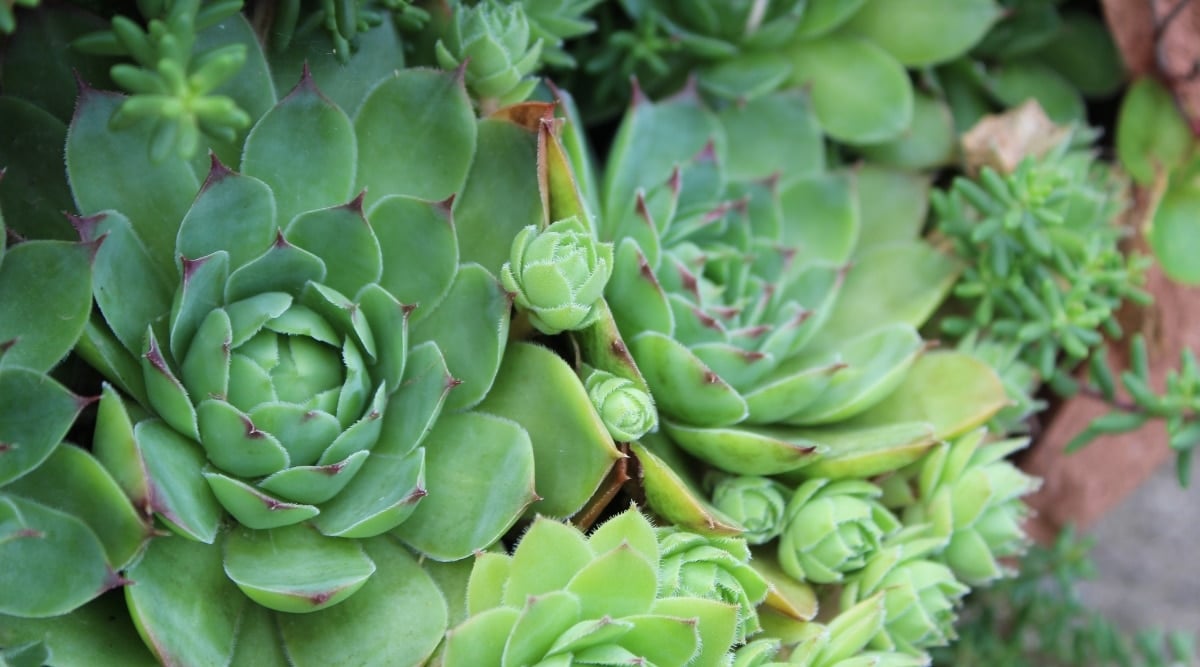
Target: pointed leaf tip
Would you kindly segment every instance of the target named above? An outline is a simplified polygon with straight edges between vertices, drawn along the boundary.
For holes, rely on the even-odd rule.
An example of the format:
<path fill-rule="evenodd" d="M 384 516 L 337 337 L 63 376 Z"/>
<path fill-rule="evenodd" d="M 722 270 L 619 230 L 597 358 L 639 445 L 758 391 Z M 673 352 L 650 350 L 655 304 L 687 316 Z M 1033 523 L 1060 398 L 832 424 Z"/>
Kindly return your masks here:
<path fill-rule="evenodd" d="M 364 206 L 364 202 L 367 191 L 365 187 L 352 200 L 345 205 L 345 208 L 365 220 Z"/>
<path fill-rule="evenodd" d="M 453 214 L 452 216 L 453 207 L 457 194 L 452 192 L 448 197 L 441 201 L 435 203 L 435 209 L 445 214 L 447 222 L 453 226 Z"/>
<path fill-rule="evenodd" d="M 100 213 L 90 216 L 77 216 L 66 212 L 67 219 L 79 235 L 82 242 L 87 243 L 92 242 L 97 240 L 96 230 L 100 222 L 107 217 L 105 213 Z"/>
<path fill-rule="evenodd" d="M 202 192 L 212 187 L 234 173 L 231 169 L 222 163 L 216 153 L 210 150 L 210 169 L 205 181 L 201 189 Z"/>
<path fill-rule="evenodd" d="M 642 89 L 636 76 L 630 76 L 631 92 L 631 108 L 635 108 L 641 104 L 649 102 L 646 96 Z"/>

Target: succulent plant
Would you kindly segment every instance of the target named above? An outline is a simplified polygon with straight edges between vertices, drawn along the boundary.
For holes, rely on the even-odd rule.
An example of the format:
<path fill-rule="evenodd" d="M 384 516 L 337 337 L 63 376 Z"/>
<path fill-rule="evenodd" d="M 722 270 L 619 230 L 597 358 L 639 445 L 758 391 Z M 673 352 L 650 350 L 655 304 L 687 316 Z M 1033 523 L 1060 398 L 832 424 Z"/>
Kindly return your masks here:
<path fill-rule="evenodd" d="M 523 7 L 529 23 L 532 39 L 540 40 L 543 45 L 540 59 L 550 66 L 572 68 L 576 67 L 576 60 L 572 54 L 563 48 L 565 40 L 582 36 L 593 32 L 596 27 L 595 22 L 585 15 L 602 0 L 508 0 L 512 3 L 519 4 Z"/>
<path fill-rule="evenodd" d="M 553 223 L 540 232 L 535 225 L 524 228 L 513 241 L 511 259 L 501 269 L 500 278 L 506 289 L 515 294 L 515 304 L 529 312 L 531 324 L 544 333 L 555 334 L 567 330 L 583 329 L 596 321 L 600 314 L 597 307 L 612 271 L 612 244 L 596 242 L 594 235 L 577 218 L 567 218 Z"/>
<path fill-rule="evenodd" d="M 884 493 L 878 486 L 862 480 L 843 480 L 834 482 L 824 479 L 813 479 L 798 487 L 788 502 L 779 548 L 779 562 L 786 572 L 797 579 L 826 584 L 842 581 L 845 575 L 861 569 L 880 548 L 885 538 L 901 527 L 900 521 L 877 500 Z"/>
<path fill-rule="evenodd" d="M 202 6 L 201 0 L 184 0 L 170 3 L 154 2 L 141 3 L 150 22 L 146 29 L 124 16 L 113 17 L 111 30 L 84 36 L 76 44 L 96 54 L 130 56 L 137 64 L 120 63 L 112 68 L 111 75 L 114 81 L 133 95 L 121 103 L 112 117 L 112 122 L 117 128 L 143 122 L 152 123 L 154 127 L 150 151 L 156 161 L 161 161 L 171 152 L 189 159 L 201 144 L 200 133 L 232 143 L 239 132 L 248 128 L 252 119 L 231 96 L 212 93 L 237 73 L 246 62 L 247 50 L 244 44 L 233 43 L 195 53 L 198 33 L 220 23 L 240 9 L 241 2 L 210 3 Z"/>
<path fill-rule="evenodd" d="M 464 65 L 468 89 L 489 109 L 522 101 L 530 95 L 537 81 L 526 77 L 539 65 L 543 43 L 541 39 L 531 42 L 531 29 L 522 4 L 503 4 L 496 0 L 485 0 L 474 6 L 458 5 L 444 38 L 437 43 L 437 61 L 444 69 L 453 69 Z"/>
<path fill-rule="evenodd" d="M 985 439 L 986 430 L 979 429 L 935 449 L 909 471 L 893 476 L 884 482 L 887 492 L 885 503 L 903 510 L 904 521 L 911 525 L 929 523 L 933 535 L 945 538 L 947 543 L 941 557 L 959 579 L 973 586 L 986 585 L 998 577 L 1012 575 L 1012 570 L 1001 565 L 1001 559 L 1021 555 L 1030 544 L 1021 527 L 1029 511 L 1020 498 L 1038 489 L 1040 481 L 1023 473 L 1005 459 L 1028 444 L 1027 438 L 990 442 Z"/>
<path fill-rule="evenodd" d="M 1120 333 L 1115 314 L 1125 300 L 1145 303 L 1149 297 L 1140 287 L 1147 263 L 1136 254 L 1124 255 L 1118 246 L 1124 233 L 1114 220 L 1122 205 L 1119 179 L 1088 151 L 1076 148 L 1079 137 L 1068 135 L 1039 154 L 1023 156 L 1010 174 L 984 165 L 975 179 L 958 177 L 949 192 L 935 192 L 931 200 L 940 231 L 952 241 L 956 252 L 969 264 L 954 291 L 968 315 L 951 315 L 940 321 L 943 331 L 958 338 L 980 329 L 984 338 L 1020 346 L 1020 359 L 1037 369 L 1044 381 L 1070 385 L 1069 371 L 1101 344 L 1104 334 Z"/>
<path fill-rule="evenodd" d="M 751 554 L 745 541 L 739 538 L 707 537 L 674 528 L 658 528 L 660 555 L 660 589 L 664 595 L 682 597 L 695 597 L 715 600 L 736 606 L 738 621 L 734 639 L 734 644 L 741 644 L 761 629 L 755 607 L 764 600 L 768 592 L 768 585 L 765 579 L 749 565 Z"/>
<path fill-rule="evenodd" d="M 634 508 L 606 521 L 587 538 L 573 528 L 545 518 L 537 518 L 510 555 L 488 552 L 477 554 L 467 589 L 467 620 L 448 631 L 440 664 L 449 667 L 485 665 L 553 665 L 626 664 L 715 666 L 725 664 L 739 622 L 737 605 L 667 590 L 661 567 L 669 550 L 661 545 L 652 525 Z"/>
<path fill-rule="evenodd" d="M 730 473 L 752 475 L 785 473 L 809 465 L 825 447 L 821 426 L 840 423 L 868 410 L 897 386 L 924 348 L 915 328 L 932 311 L 957 270 L 953 262 L 916 239 L 878 246 L 846 268 L 861 231 L 851 174 L 824 174 L 815 135 L 805 135 L 813 120 L 802 97 L 779 93 L 715 115 L 689 95 L 655 104 L 640 98 L 630 110 L 617 137 L 606 173 L 600 236 L 616 242 L 613 276 L 605 295 L 631 353 L 656 399 L 665 435 L 690 454 Z M 902 310 L 865 309 L 866 286 L 882 280 L 911 295 Z M 752 127 L 764 115 L 798 128 L 790 143 L 760 143 Z M 668 126 L 673 128 L 672 152 L 649 154 L 639 147 Z M 912 261 L 928 270 L 918 285 L 894 270 Z M 767 178 L 782 169 L 787 177 Z"/>
<path fill-rule="evenodd" d="M 773 667 L 777 665 L 799 665 L 803 667 L 922 667 L 929 664 L 928 658 L 890 651 L 864 650 L 869 642 L 883 626 L 885 618 L 884 600 L 882 594 L 876 594 L 841 612 L 827 624 L 813 622 L 802 624 L 789 643 L 793 644 L 786 662 L 769 662 L 767 657 L 760 658 L 760 663 L 749 663 L 746 667 Z"/>
<path fill-rule="evenodd" d="M 738 523 L 743 529 L 742 537 L 751 545 L 763 544 L 779 536 L 785 528 L 786 509 L 790 492 L 783 484 L 769 478 L 754 476 L 724 476 L 712 487 L 712 502 L 714 507 Z"/>
<path fill-rule="evenodd" d="M 650 395 L 639 387 L 634 381 L 603 371 L 593 369 L 584 380 L 588 394 L 610 434 L 616 441 L 627 442 L 637 440 L 647 433 L 657 428 L 657 415 Z"/>
<path fill-rule="evenodd" d="M 884 610 L 884 624 L 868 643 L 877 650 L 896 651 L 924 657 L 926 649 L 948 644 L 956 636 L 953 626 L 961 599 L 969 589 L 955 578 L 950 568 L 927 557 L 942 546 L 943 539 L 921 537 L 925 527 L 914 526 L 893 537 L 890 543 L 873 555 L 859 573 L 848 579 L 841 594 L 841 608 L 846 611 L 864 599 L 882 593 Z"/>
<path fill-rule="evenodd" d="M 460 72 L 389 68 L 376 79 L 333 79 L 330 53 L 304 69 L 299 85 L 277 102 L 272 67 L 286 72 L 307 38 L 268 60 L 240 13 L 197 33 L 197 44 L 212 44 L 213 32 L 246 50 L 236 98 L 255 122 L 232 142 L 201 135 L 212 152 L 206 167 L 172 152 L 156 163 L 149 159 L 154 124 L 112 127 L 109 120 L 126 98 L 84 87 L 68 133 L 20 100 L 5 101 L 0 111 L 32 128 L 41 149 L 67 141 L 66 203 L 57 203 L 54 178 L 34 179 L 25 168 L 41 166 L 7 137 L 0 147 L 19 181 L 51 195 L 35 200 L 5 187 L 2 201 L 23 204 L 22 232 L 59 234 L 41 208 L 73 209 L 85 243 L 52 242 L 95 261 L 76 314 L 52 313 L 59 358 L 71 347 L 106 378 L 91 446 L 134 525 L 133 543 L 94 563 L 80 550 L 80 576 L 62 579 L 70 600 L 41 602 L 20 592 L 46 584 L 32 556 L 13 569 L 21 602 L 0 609 L 17 615 L 0 641 L 20 643 L 45 627 L 21 617 L 69 611 L 110 586 L 136 581 L 127 592 L 129 614 L 157 659 L 265 664 L 280 656 L 356 655 L 367 662 L 395 654 L 420 665 L 438 644 L 452 610 L 417 557 L 452 562 L 491 545 L 527 511 L 567 517 L 584 507 L 620 454 L 577 369 L 548 348 L 508 338 L 513 298 L 496 277 L 519 231 L 586 212 L 549 186 L 571 178 L 565 161 L 539 164 L 538 154 L 563 154 L 544 105 L 526 105 L 490 118 L 477 119 Z M 597 355 L 587 360 L 625 383 L 605 391 L 610 421 L 630 428 L 627 399 L 644 386 L 636 372 Z M 394 53 L 383 28 L 364 35 L 351 63 L 380 62 Z M 597 344 L 624 349 L 603 310 L 589 315 Z M 372 622 L 343 627 L 334 618 L 408 619 L 408 633 L 384 633 Z M 44 449 L 58 443 L 70 422 L 47 417 Z M 72 635 L 57 635 L 48 645 L 54 655 L 76 654 Z M 82 484 L 77 499 L 125 515 Z M 154 521 L 167 530 L 133 562 Z M 584 223 L 576 222 L 573 237 L 602 250 Z M 95 604 L 62 621 L 85 626 Z M 17 283 L 19 309 L 37 292 Z M 319 75 L 332 82 L 332 101 L 314 82 Z M 85 402 L 63 391 L 73 416 Z M 401 600 L 411 618 L 385 610 Z M 1 493 L 34 497 L 15 483 Z M 29 346 L 18 344 L 5 357 L 17 360 Z"/>

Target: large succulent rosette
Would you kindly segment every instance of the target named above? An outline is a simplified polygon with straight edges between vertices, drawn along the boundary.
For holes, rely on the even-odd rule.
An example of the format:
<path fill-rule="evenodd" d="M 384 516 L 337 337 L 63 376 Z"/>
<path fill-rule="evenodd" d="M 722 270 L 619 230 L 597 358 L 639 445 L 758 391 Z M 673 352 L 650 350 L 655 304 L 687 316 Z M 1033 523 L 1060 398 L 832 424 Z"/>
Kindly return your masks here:
<path fill-rule="evenodd" d="M 325 610 L 354 601 L 357 616 L 393 617 L 381 610 L 403 599 L 412 611 L 411 633 L 356 645 L 365 656 L 398 651 L 417 664 L 434 649 L 447 622 L 445 600 L 411 553 L 439 560 L 461 559 L 497 540 L 536 499 L 531 433 L 514 420 L 474 410 L 495 382 L 506 347 L 511 300 L 491 270 L 473 262 L 452 219 L 480 199 L 470 191 L 474 150 L 481 130 L 460 78 L 431 70 L 407 70 L 384 79 L 364 95 L 351 117 L 318 90 L 307 71 L 297 87 L 262 114 L 228 165 L 215 155 L 206 171 L 179 159 L 147 167 L 143 130 L 111 131 L 107 121 L 121 97 L 85 88 L 67 142 L 68 177 L 82 217 L 75 224 L 96 249 L 93 291 L 98 308 L 78 349 L 111 382 L 100 403 L 94 450 L 141 510 L 159 519 L 178 536 L 154 541 L 130 571 L 129 606 L 144 638 L 161 660 L 244 661 L 243 651 L 319 653 L 331 646 L 354 646 L 353 634 L 320 630 Z M 565 412 L 592 426 L 599 447 L 607 437 L 580 381 L 568 369 Z M 443 155 L 437 170 L 421 170 L 390 145 L 421 151 L 425 140 Z M 494 154 L 533 181 L 534 162 L 500 148 Z M 120 180 L 123 167 L 147 175 L 138 182 Z M 363 637 L 386 636 L 368 625 L 355 625 Z M 536 138 L 527 129 L 503 122 L 530 143 Z M 255 93 L 274 98 L 269 79 Z"/>
<path fill-rule="evenodd" d="M 714 114 L 688 93 L 658 103 L 638 98 L 625 117 L 610 156 L 601 192 L 600 238 L 615 242 L 614 271 L 605 296 L 634 360 L 645 377 L 661 416 L 661 437 L 648 437 L 633 450 L 642 458 L 665 455 L 664 447 L 676 446 L 707 464 L 736 475 L 794 475 L 827 478 L 862 477 L 885 472 L 917 459 L 933 443 L 938 426 L 922 411 L 875 413 L 926 353 L 916 329 L 942 300 L 957 271 L 956 263 L 916 237 L 922 210 L 880 212 L 878 221 L 862 217 L 878 210 L 870 196 L 888 199 L 913 184 L 889 172 L 864 176 L 858 192 L 855 172 L 826 172 L 818 131 L 806 101 L 800 93 L 772 94 Z M 648 487 L 677 484 L 654 463 L 647 466 Z M 653 490 L 650 503 L 684 525 L 702 525 L 667 509 Z M 762 127 L 792 127 L 786 139 L 768 138 Z M 665 133 L 673 140 L 651 152 L 643 148 Z M 893 223 L 911 230 L 906 233 L 880 226 Z M 975 375 L 990 373 L 976 364 Z"/>

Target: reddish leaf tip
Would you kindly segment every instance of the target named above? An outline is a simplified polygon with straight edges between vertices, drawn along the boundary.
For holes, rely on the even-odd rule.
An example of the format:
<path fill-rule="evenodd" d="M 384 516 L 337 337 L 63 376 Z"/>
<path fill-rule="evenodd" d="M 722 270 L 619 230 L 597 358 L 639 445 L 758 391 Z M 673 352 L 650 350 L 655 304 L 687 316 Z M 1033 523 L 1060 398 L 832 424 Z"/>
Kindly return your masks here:
<path fill-rule="evenodd" d="M 96 231 L 99 223 L 106 218 L 106 214 L 100 213 L 90 216 L 77 216 L 66 212 L 65 214 L 69 222 L 79 235 L 82 242 L 90 242 L 96 240 Z"/>
<path fill-rule="evenodd" d="M 427 490 L 417 486 L 405 499 L 404 503 L 413 503 L 428 495 Z"/>
<path fill-rule="evenodd" d="M 216 153 L 210 150 L 210 168 L 205 181 L 201 188 L 202 192 L 215 185 L 234 173 L 232 170 L 222 163 Z"/>
<path fill-rule="evenodd" d="M 354 199 L 353 199 L 344 206 L 350 211 L 365 219 L 364 206 L 365 197 L 367 192 L 366 188 L 365 188 L 357 194 Z"/>
<path fill-rule="evenodd" d="M 15 445 L 5 442 L 0 442 L 0 454 L 6 453 L 15 449 Z"/>
<path fill-rule="evenodd" d="M 185 286 L 193 276 L 213 255 L 208 255 L 193 260 L 186 257 L 180 253 L 179 258 L 182 270 L 182 279 Z"/>
<path fill-rule="evenodd" d="M 647 97 L 642 89 L 636 76 L 630 76 L 631 94 L 631 99 L 630 106 L 635 107 L 648 101 Z"/>
<path fill-rule="evenodd" d="M 274 242 L 273 247 L 278 248 L 284 248 L 291 247 L 291 244 L 287 241 L 281 228 L 277 227 L 276 237 Z"/>
<path fill-rule="evenodd" d="M 720 381 L 720 377 L 713 371 L 709 370 L 704 372 L 704 379 L 705 383 L 710 384 L 718 384 Z"/>
<path fill-rule="evenodd" d="M 452 193 L 450 196 L 434 204 L 435 208 L 436 209 L 443 212 L 447 217 L 447 219 L 452 221 L 452 214 L 453 208 L 457 194 Z"/>

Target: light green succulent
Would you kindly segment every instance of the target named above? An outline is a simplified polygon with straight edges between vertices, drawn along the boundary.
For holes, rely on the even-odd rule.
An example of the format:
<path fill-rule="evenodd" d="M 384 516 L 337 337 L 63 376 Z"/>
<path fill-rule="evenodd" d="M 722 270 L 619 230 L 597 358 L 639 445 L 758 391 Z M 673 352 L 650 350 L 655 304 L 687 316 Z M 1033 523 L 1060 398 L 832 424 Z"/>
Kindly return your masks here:
<path fill-rule="evenodd" d="M 833 427 L 864 414 L 896 388 L 925 349 L 915 327 L 933 312 L 958 270 L 954 262 L 920 240 L 904 238 L 866 248 L 849 268 L 847 262 L 872 230 L 861 221 L 851 173 L 825 173 L 811 112 L 801 95 L 781 92 L 716 114 L 688 95 L 656 103 L 640 99 L 628 113 L 617 136 L 605 175 L 599 236 L 615 243 L 613 275 L 605 296 L 630 351 L 656 399 L 664 435 L 686 452 L 717 468 L 741 475 L 773 475 L 800 470 L 813 476 L 867 476 L 894 468 L 898 461 L 865 459 L 844 468 L 807 468 L 825 452 L 849 453 L 855 435 Z M 795 129 L 784 142 L 757 134 L 764 117 Z M 643 149 L 661 132 L 674 133 L 669 151 Z M 878 308 L 880 284 L 896 292 L 895 308 Z M 910 422 L 908 435 L 893 435 L 911 444 L 923 426 Z M 920 279 L 910 270 L 920 265 Z"/>
<path fill-rule="evenodd" d="M 492 109 L 522 101 L 529 96 L 536 84 L 536 79 L 527 77 L 540 63 L 543 42 L 540 38 L 531 43 L 531 29 L 522 4 L 503 4 L 495 0 L 486 0 L 474 6 L 461 4 L 455 5 L 453 18 L 442 40 L 437 43 L 436 53 L 438 62 L 444 69 L 454 69 L 465 64 L 465 75 L 468 88 L 484 107 Z"/>
<path fill-rule="evenodd" d="M 875 594 L 840 613 L 826 624 L 811 622 L 802 624 L 791 640 L 786 662 L 771 662 L 770 658 L 775 657 L 780 648 L 763 644 L 756 647 L 753 643 L 739 651 L 735 667 L 780 667 L 784 665 L 798 665 L 802 667 L 923 667 L 929 664 L 928 657 L 888 651 L 865 650 L 869 642 L 882 629 L 885 618 L 884 599 L 882 594 Z"/>
<path fill-rule="evenodd" d="M 608 372 L 593 369 L 587 376 L 584 381 L 588 394 L 610 434 L 616 441 L 625 442 L 637 440 L 647 433 L 657 428 L 657 416 L 651 396 L 640 388 L 631 380 L 617 376 Z"/>
<path fill-rule="evenodd" d="M 969 587 L 957 580 L 948 566 L 930 559 L 931 555 L 941 548 L 944 540 L 920 536 L 926 528 L 919 526 L 906 529 L 873 555 L 859 572 L 846 581 L 841 596 L 841 608 L 846 611 L 859 602 L 881 593 L 884 601 L 884 623 L 868 643 L 877 650 L 896 651 L 924 657 L 926 649 L 946 645 L 956 637 L 954 629 L 957 609 Z"/>
<path fill-rule="evenodd" d="M 764 544 L 779 536 L 786 527 L 785 517 L 790 492 L 784 485 L 768 478 L 753 476 L 724 476 L 714 486 L 711 494 L 713 506 L 737 522 L 744 530 L 742 537 L 751 545 Z"/>
<path fill-rule="evenodd" d="M 660 589 L 663 595 L 704 598 L 735 605 L 738 611 L 738 622 L 734 640 L 738 645 L 761 629 L 755 609 L 765 598 L 768 592 L 768 585 L 765 579 L 749 565 L 751 554 L 745 541 L 739 538 L 707 537 L 670 527 L 658 529 L 661 562 L 660 567 Z"/>
<path fill-rule="evenodd" d="M 574 528 L 545 518 L 537 518 L 510 555 L 485 551 L 477 555 L 467 588 L 467 620 L 448 632 L 439 664 L 445 667 L 475 667 L 479 665 L 573 665 L 620 664 L 717 666 L 725 664 L 738 624 L 738 605 L 695 596 L 668 588 L 665 575 L 684 571 L 662 567 L 674 552 L 660 543 L 652 525 L 634 508 L 607 521 L 587 538 Z"/>
<path fill-rule="evenodd" d="M 565 40 L 589 34 L 596 29 L 596 24 L 586 14 L 602 0 L 507 0 L 513 4 L 521 4 L 529 22 L 532 39 L 540 40 L 543 45 L 540 59 L 550 66 L 570 68 L 576 67 L 576 60 L 572 54 L 563 48 Z"/>
<path fill-rule="evenodd" d="M 1030 544 L 1022 528 L 1029 511 L 1021 499 L 1038 488 L 1041 481 L 1022 472 L 1008 460 L 1008 456 L 1028 445 L 1028 439 L 1014 439 L 992 442 L 986 440 L 987 430 L 979 429 L 940 446 L 912 469 L 885 480 L 886 502 L 901 511 L 906 524 L 929 523 L 933 534 L 948 541 L 940 556 L 961 580 L 972 585 L 985 585 L 999 577 L 1012 575 L 1011 569 L 1002 564 L 1002 559 L 1021 555 Z"/>
<path fill-rule="evenodd" d="M 556 222 L 539 231 L 534 225 L 520 231 L 512 242 L 511 259 L 501 268 L 500 277 L 506 289 L 514 293 L 516 304 L 529 313 L 530 322 L 543 333 L 554 334 L 564 331 L 582 329 L 594 323 L 600 316 L 598 305 L 613 269 L 612 244 L 598 242 L 589 230 L 576 218 L 567 218 Z"/>
<path fill-rule="evenodd" d="M 778 551 L 780 563 L 786 572 L 797 579 L 825 584 L 843 581 L 846 575 L 861 569 L 881 547 L 885 538 L 901 527 L 900 521 L 877 500 L 884 493 L 879 487 L 869 482 L 857 480 L 830 481 L 825 479 L 813 479 L 797 488 L 789 501 Z"/>

